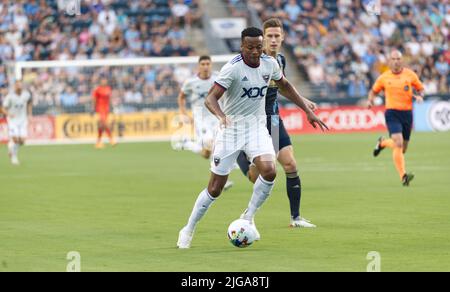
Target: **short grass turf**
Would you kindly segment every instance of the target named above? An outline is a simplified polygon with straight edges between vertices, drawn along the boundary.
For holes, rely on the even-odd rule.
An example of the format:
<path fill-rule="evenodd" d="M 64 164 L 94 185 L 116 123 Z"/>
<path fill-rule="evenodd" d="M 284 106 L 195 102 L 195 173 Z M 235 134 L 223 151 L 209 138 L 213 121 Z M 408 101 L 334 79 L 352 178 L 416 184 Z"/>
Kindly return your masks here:
<path fill-rule="evenodd" d="M 289 229 L 289 210 L 283 171 L 279 166 L 275 189 L 270 198 L 257 214 L 256 223 L 263 238 L 246 249 L 235 248 L 227 241 L 226 228 L 245 208 L 252 193 L 252 186 L 237 169 L 230 176 L 236 185 L 217 200 L 197 227 L 191 250 L 177 250 L 176 245 L 179 230 L 186 222 L 198 193 L 206 186 L 209 178 L 209 163 L 192 153 L 172 151 L 169 143 L 130 143 L 95 151 L 92 145 L 48 146 L 31 146 L 20 149 L 21 166 L 13 167 L 9 163 L 5 144 L 0 146 L 0 271 L 65 271 L 70 260 L 66 258 L 69 251 L 79 251 L 82 271 L 365 271 L 368 264 L 367 253 L 375 250 L 381 255 L 381 271 L 450 271 L 450 133 L 414 133 L 406 158 L 407 169 L 417 175 L 409 187 L 403 187 L 393 165 L 391 151 L 386 149 L 376 158 L 372 157 L 372 151 L 379 134 L 347 134 L 294 136 L 293 141 L 303 186 L 301 215 L 317 225 L 316 229 Z"/>

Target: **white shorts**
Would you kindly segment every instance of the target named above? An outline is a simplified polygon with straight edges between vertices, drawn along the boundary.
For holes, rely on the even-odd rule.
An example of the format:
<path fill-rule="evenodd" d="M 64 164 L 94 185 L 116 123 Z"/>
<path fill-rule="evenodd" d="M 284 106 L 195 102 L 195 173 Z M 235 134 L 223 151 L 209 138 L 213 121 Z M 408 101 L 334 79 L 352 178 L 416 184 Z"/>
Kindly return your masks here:
<path fill-rule="evenodd" d="M 8 121 L 8 126 L 9 138 L 16 137 L 22 138 L 26 138 L 28 135 L 28 123 L 27 121 L 17 122 Z"/>
<path fill-rule="evenodd" d="M 202 148 L 211 149 L 213 148 L 213 146 L 217 131 L 219 126 L 219 122 L 217 118 L 211 115 L 205 116 L 206 115 L 199 116 L 201 115 L 194 115 L 195 138 L 194 139 L 198 145 L 202 146 Z"/>
<path fill-rule="evenodd" d="M 275 161 L 276 154 L 275 153 L 271 137 L 266 127 L 261 127 L 254 131 L 247 132 L 241 135 L 230 135 L 230 132 L 226 133 L 223 129 L 219 129 L 216 138 L 211 163 L 211 172 L 223 176 L 228 175 L 234 168 L 237 158 L 241 151 L 245 152 L 251 162 L 257 157 L 264 155 L 270 155 L 272 161 Z"/>

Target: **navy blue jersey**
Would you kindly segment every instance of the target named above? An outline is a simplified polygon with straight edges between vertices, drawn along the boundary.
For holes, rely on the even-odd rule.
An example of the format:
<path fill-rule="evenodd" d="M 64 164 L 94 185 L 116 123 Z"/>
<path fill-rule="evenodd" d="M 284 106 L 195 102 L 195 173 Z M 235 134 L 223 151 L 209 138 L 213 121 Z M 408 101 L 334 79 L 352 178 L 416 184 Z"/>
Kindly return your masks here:
<path fill-rule="evenodd" d="M 265 105 L 267 115 L 278 115 L 279 113 L 277 98 L 278 96 L 278 88 L 273 80 L 272 80 L 269 85 L 266 96 L 266 107 Z M 276 59 L 281 69 L 282 69 L 283 75 L 285 75 L 286 59 L 282 54 L 277 54 L 277 55 Z"/>

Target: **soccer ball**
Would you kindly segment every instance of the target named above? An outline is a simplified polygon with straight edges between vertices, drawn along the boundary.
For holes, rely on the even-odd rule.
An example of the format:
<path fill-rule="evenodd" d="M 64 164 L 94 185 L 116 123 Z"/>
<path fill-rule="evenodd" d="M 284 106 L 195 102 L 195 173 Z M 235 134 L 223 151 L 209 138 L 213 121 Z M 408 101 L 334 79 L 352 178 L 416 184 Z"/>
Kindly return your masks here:
<path fill-rule="evenodd" d="M 227 234 L 230 241 L 233 245 L 240 248 L 244 248 L 250 246 L 254 242 L 256 235 L 255 229 L 248 220 L 242 219 L 237 219 L 229 225 Z"/>

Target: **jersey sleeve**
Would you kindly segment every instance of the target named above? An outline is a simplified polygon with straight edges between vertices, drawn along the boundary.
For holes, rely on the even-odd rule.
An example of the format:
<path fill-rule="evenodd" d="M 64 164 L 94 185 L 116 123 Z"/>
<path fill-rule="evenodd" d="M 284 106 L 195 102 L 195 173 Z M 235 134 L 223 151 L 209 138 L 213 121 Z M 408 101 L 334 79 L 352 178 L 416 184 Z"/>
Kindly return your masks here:
<path fill-rule="evenodd" d="M 384 85 L 383 76 L 379 76 L 376 81 L 372 87 L 372 91 L 376 94 L 377 94 L 381 91 L 384 90 Z"/>
<path fill-rule="evenodd" d="M 190 79 L 189 79 L 185 81 L 182 86 L 181 90 L 185 95 L 189 95 L 192 94 L 192 88 L 191 84 Z"/>
<path fill-rule="evenodd" d="M 411 83 L 412 87 L 418 91 L 420 91 L 424 89 L 424 87 L 422 83 L 419 79 L 417 75 L 414 71 L 411 71 L 412 82 Z"/>
<path fill-rule="evenodd" d="M 29 91 L 26 91 L 26 99 L 27 103 L 31 102 L 32 101 L 32 97 Z"/>
<path fill-rule="evenodd" d="M 278 63 L 275 59 L 272 58 L 273 70 L 271 79 L 277 81 L 281 80 L 283 78 L 283 74 L 281 69 Z"/>
<path fill-rule="evenodd" d="M 232 65 L 228 63 L 229 64 L 224 65 L 219 73 L 219 74 L 215 80 L 215 83 L 219 85 L 221 87 L 226 90 L 231 87 L 232 84 L 235 78 L 234 68 L 236 68 L 236 66 L 232 66 Z"/>
<path fill-rule="evenodd" d="M 2 106 L 3 108 L 8 109 L 9 109 L 10 105 L 10 96 L 8 95 L 3 99 Z"/>

